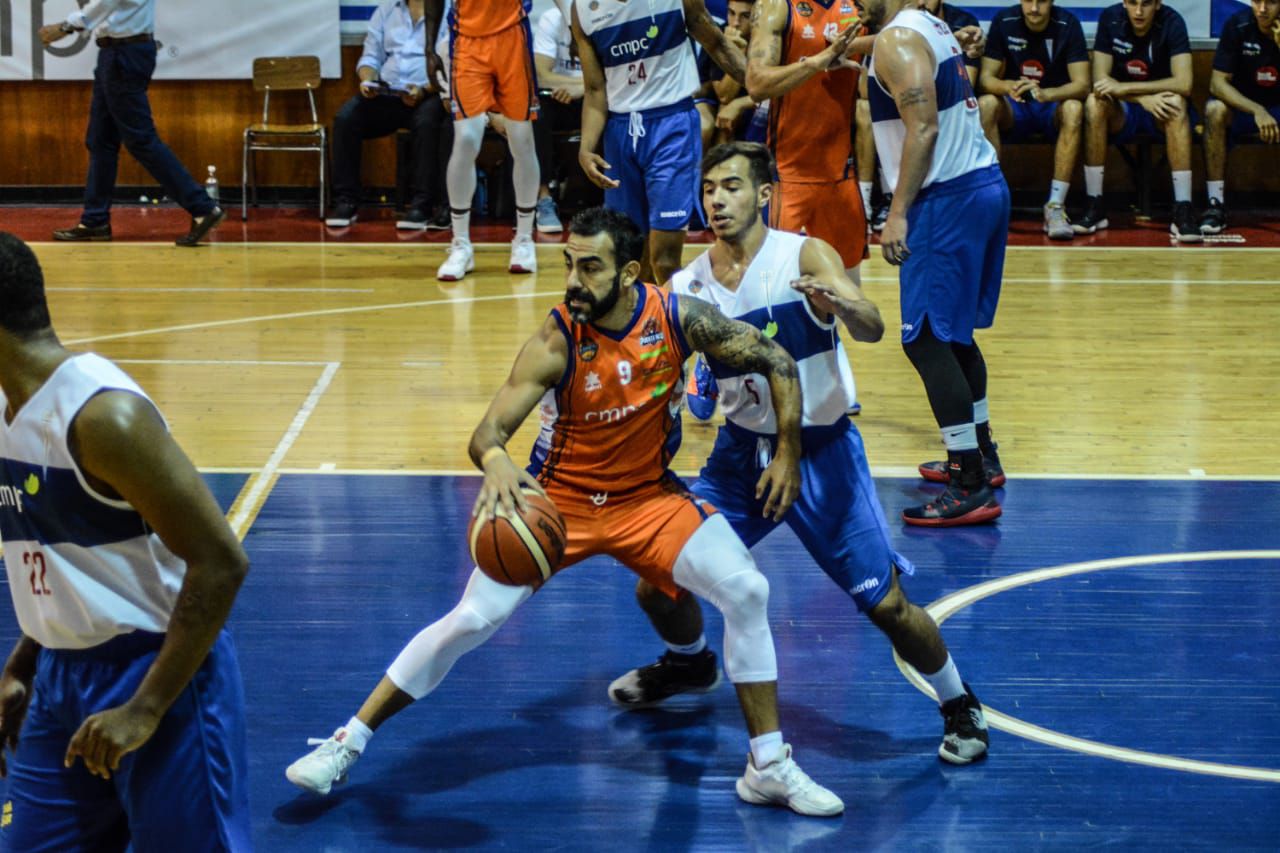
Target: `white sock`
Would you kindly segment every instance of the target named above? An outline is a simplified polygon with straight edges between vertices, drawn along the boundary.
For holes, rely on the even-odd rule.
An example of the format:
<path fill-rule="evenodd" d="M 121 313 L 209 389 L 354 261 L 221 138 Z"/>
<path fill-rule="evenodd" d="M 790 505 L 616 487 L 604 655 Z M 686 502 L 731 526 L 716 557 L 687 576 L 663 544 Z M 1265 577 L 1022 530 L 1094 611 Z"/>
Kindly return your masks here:
<path fill-rule="evenodd" d="M 864 210 L 870 211 L 871 207 L 871 197 L 874 184 L 870 181 L 859 181 L 859 187 L 864 206 Z"/>
<path fill-rule="evenodd" d="M 939 429 L 948 451 L 961 451 L 978 449 L 975 421 L 969 423 L 944 426 Z"/>
<path fill-rule="evenodd" d="M 1192 173 L 1189 169 L 1182 171 L 1173 171 L 1172 176 L 1173 190 L 1175 202 L 1190 202 L 1191 198 L 1192 180 Z"/>
<path fill-rule="evenodd" d="M 947 661 L 940 670 L 932 674 L 922 674 L 936 693 L 940 704 L 965 694 L 965 690 L 957 669 L 951 656 L 948 655 Z"/>
<path fill-rule="evenodd" d="M 704 633 L 693 643 L 685 645 L 674 644 L 670 642 L 666 643 L 667 648 L 674 653 L 684 655 L 695 655 L 700 653 L 707 648 L 707 643 Z"/>
<path fill-rule="evenodd" d="M 974 420 L 975 424 L 981 424 L 989 421 L 989 409 L 988 398 L 984 396 L 982 399 L 974 402 Z"/>
<path fill-rule="evenodd" d="M 1051 191 L 1049 197 L 1049 204 L 1064 205 L 1070 184 L 1068 181 L 1063 181 L 1053 180 L 1051 184 Z"/>
<path fill-rule="evenodd" d="M 1216 201 L 1220 204 L 1224 204 L 1224 198 L 1225 180 L 1206 182 L 1208 197 L 1209 201 Z"/>
<path fill-rule="evenodd" d="M 357 752 L 362 753 L 373 736 L 375 732 L 357 718 L 353 716 L 343 728 L 346 734 L 341 743 Z"/>
<path fill-rule="evenodd" d="M 756 769 L 763 768 L 782 754 L 784 743 L 781 731 L 773 731 L 750 739 L 750 749 Z"/>
<path fill-rule="evenodd" d="M 461 212 L 451 209 L 451 215 L 452 235 L 454 239 L 460 239 L 469 242 L 469 227 L 471 215 L 469 208 Z"/>
<path fill-rule="evenodd" d="M 1084 172 L 1087 195 L 1091 197 L 1099 197 L 1103 195 L 1104 172 L 1104 166 L 1094 166 L 1084 165 Z"/>

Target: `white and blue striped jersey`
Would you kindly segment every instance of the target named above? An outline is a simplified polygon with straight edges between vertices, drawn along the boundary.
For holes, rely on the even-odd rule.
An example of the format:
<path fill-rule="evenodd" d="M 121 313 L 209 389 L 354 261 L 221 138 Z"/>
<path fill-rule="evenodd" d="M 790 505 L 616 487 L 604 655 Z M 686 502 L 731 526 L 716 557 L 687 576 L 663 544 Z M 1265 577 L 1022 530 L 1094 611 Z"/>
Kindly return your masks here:
<path fill-rule="evenodd" d="M 967 74 L 962 50 L 947 24 L 924 11 L 913 9 L 902 9 L 884 30 L 899 27 L 910 29 L 918 33 L 927 41 L 935 59 L 936 69 L 934 77 L 938 115 L 938 132 L 930 168 L 921 188 L 946 181 L 997 164 L 996 152 L 983 133 L 977 101 Z M 897 186 L 906 129 L 894 99 L 880 83 L 875 74 L 875 59 L 873 53 L 869 66 L 870 81 L 868 95 L 876 147 L 889 186 Z"/>
<path fill-rule="evenodd" d="M 789 353 L 797 364 L 803 396 L 803 427 L 828 426 L 843 418 L 856 399 L 855 381 L 834 321 L 827 323 L 816 317 L 806 296 L 790 287 L 792 282 L 800 277 L 800 256 L 806 236 L 769 229 L 765 240 L 747 268 L 736 291 L 725 288 L 714 278 L 709 251 L 704 253 L 671 279 L 672 292 L 713 303 L 725 315 L 759 328 Z M 738 372 L 707 355 L 707 361 L 718 381 L 721 408 L 728 421 L 756 433 L 775 434 L 777 427 L 767 380 L 763 375 Z"/>
<path fill-rule="evenodd" d="M 683 11 L 682 0 L 590 0 L 575 0 L 578 17 L 584 33 L 590 38 L 605 73 L 608 108 L 611 113 L 633 113 L 672 105 L 692 96 L 699 85 L 698 73 Z"/>
<path fill-rule="evenodd" d="M 11 593 L 21 631 L 48 649 L 78 649 L 92 647 L 134 630 L 164 633 L 186 572 L 186 563 L 171 553 L 129 503 L 98 494 L 89 484 L 68 448 L 68 433 L 74 418 L 91 398 L 106 390 L 122 390 L 150 399 L 130 377 L 105 358 L 84 353 L 64 361 L 10 421 L 0 416 L 0 539 Z M 0 412 L 8 406 L 0 393 Z"/>

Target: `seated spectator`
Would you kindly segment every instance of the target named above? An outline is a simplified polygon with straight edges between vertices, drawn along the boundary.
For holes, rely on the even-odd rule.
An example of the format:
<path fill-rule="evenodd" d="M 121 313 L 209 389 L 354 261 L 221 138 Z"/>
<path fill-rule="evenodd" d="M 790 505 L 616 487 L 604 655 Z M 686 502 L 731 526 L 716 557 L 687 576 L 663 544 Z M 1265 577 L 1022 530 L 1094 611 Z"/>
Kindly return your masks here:
<path fill-rule="evenodd" d="M 1079 151 L 1083 123 L 1084 101 L 1090 89 L 1089 57 L 1082 26 L 1073 13 L 1055 6 L 1051 0 L 1025 0 L 997 14 L 990 25 L 981 69 L 979 105 L 985 130 L 999 154 L 1001 137 L 1015 142 L 1043 136 L 1055 141 L 1053 177 L 1048 200 L 1044 207 L 1044 230 L 1052 240 L 1070 240 L 1075 235 L 1064 206 Z"/>
<path fill-rule="evenodd" d="M 860 188 L 866 210 L 872 210 L 871 201 L 874 174 L 875 152 L 871 118 L 866 89 L 866 74 L 859 82 L 859 97 L 855 110 L 855 135 L 856 163 Z M 952 32 L 971 27 L 981 33 L 981 27 L 976 17 L 965 9 L 946 4 L 940 0 L 923 0 L 921 8 L 946 23 Z M 880 205 L 875 208 L 868 222 L 870 228 L 877 233 L 883 229 L 892 200 L 892 186 L 888 186 L 882 172 L 880 181 L 882 193 Z M 980 39 L 975 48 L 966 50 L 964 59 L 971 86 L 976 90 L 982 53 Z"/>
<path fill-rule="evenodd" d="M 1192 89 L 1192 59 L 1185 21 L 1180 14 L 1157 0 L 1126 0 L 1102 11 L 1098 24 L 1092 62 L 1093 84 L 1085 105 L 1085 177 L 1088 202 L 1084 215 L 1073 225 L 1077 233 L 1092 234 L 1109 226 L 1103 199 L 1103 179 L 1108 140 L 1121 145 L 1140 137 L 1164 134 L 1175 199 L 1170 232 L 1180 242 L 1202 242 L 1202 237 L 1191 201 L 1191 124 L 1188 99 Z"/>
<path fill-rule="evenodd" d="M 439 95 L 428 92 L 425 56 L 424 0 L 385 0 L 372 14 L 358 66 L 359 94 L 345 103 L 335 116 L 333 130 L 334 204 L 325 224 L 334 227 L 349 227 L 357 218 L 361 193 L 360 178 L 363 140 L 387 136 L 401 129 L 409 129 L 413 191 L 409 206 L 396 228 L 419 230 L 429 227 L 448 228 L 448 211 L 444 188 L 444 173 L 452 140 L 452 125 L 447 107 Z"/>
<path fill-rule="evenodd" d="M 1226 228 L 1227 220 L 1224 198 L 1225 170 L 1228 144 L 1242 138 L 1256 137 L 1268 145 L 1280 144 L 1280 0 L 1252 0 L 1252 8 L 1241 9 L 1226 22 L 1215 52 L 1210 88 L 1210 99 L 1206 102 L 1204 139 L 1208 195 L 1208 205 L 1199 223 L 1203 234 L 1219 234 Z"/>
<path fill-rule="evenodd" d="M 761 125 L 761 121 L 767 122 L 767 102 L 762 115 L 757 103 L 746 93 L 745 87 L 726 75 L 712 85 L 719 105 L 715 118 L 715 130 L 711 144 L 719 144 L 739 140 L 762 142 L 767 134 L 767 127 Z M 725 32 L 730 41 L 739 44 L 745 55 L 751 32 L 751 17 L 754 0 L 729 0 Z M 749 134 L 754 134 L 760 138 L 748 139 Z"/>
<path fill-rule="evenodd" d="M 553 5 L 539 16 L 534 35 L 534 60 L 541 108 L 538 120 L 534 124 L 534 135 L 541 178 L 535 213 L 535 228 L 542 233 L 560 233 L 563 229 L 555 202 L 550 193 L 550 183 L 564 165 L 558 161 L 553 138 L 555 134 L 580 130 L 583 92 L 582 71 L 570 27 L 559 8 Z"/>

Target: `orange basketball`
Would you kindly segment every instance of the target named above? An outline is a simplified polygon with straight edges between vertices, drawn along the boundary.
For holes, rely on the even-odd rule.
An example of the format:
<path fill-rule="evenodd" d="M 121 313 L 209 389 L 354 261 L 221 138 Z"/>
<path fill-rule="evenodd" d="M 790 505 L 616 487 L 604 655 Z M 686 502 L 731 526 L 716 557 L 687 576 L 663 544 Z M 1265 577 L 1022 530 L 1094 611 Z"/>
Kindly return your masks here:
<path fill-rule="evenodd" d="M 540 585 L 559 569 L 564 556 L 566 540 L 566 525 L 560 513 L 548 498 L 530 489 L 523 489 L 528 509 L 510 518 L 499 503 L 496 516 L 473 516 L 467 533 L 471 555 L 477 566 L 496 582 L 513 586 Z"/>

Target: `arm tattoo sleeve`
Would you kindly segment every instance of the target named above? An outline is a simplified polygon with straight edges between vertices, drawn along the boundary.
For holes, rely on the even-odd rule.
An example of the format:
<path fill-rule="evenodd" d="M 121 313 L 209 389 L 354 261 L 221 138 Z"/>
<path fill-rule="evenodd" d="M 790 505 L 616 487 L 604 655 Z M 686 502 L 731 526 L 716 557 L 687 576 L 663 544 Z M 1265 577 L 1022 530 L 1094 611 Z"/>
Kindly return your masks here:
<path fill-rule="evenodd" d="M 794 378 L 799 376 L 795 364 L 782 348 L 763 336 L 759 330 L 745 323 L 728 318 L 711 305 L 696 299 L 681 299 L 680 308 L 684 318 L 686 334 L 692 346 L 730 367 L 748 372 Z"/>

